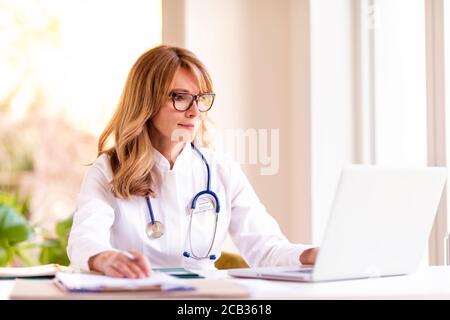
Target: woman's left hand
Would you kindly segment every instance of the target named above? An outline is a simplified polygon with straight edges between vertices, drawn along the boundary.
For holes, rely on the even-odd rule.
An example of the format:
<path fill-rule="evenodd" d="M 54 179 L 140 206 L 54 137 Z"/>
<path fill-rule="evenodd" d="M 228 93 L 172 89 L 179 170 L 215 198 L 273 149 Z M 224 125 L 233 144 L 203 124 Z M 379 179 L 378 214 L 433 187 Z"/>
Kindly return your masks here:
<path fill-rule="evenodd" d="M 299 260 L 302 265 L 314 265 L 316 260 L 317 255 L 319 250 L 319 247 L 314 247 L 316 248 L 311 248 L 306 250 L 300 255 Z"/>

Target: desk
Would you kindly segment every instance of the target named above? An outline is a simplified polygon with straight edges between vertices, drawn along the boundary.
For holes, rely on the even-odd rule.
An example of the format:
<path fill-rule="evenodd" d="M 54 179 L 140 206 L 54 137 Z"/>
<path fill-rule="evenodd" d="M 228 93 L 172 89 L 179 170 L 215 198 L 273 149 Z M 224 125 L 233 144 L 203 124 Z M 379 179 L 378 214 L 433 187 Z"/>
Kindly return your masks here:
<path fill-rule="evenodd" d="M 254 279 L 241 279 L 229 277 L 224 270 L 217 271 L 201 272 L 210 279 L 225 279 L 246 286 L 250 291 L 251 295 L 251 299 L 450 299 L 450 266 L 434 266 L 425 268 L 410 275 L 356 280 L 316 283 L 303 283 L 283 281 L 274 281 Z M 14 280 L 4 280 L 0 282 L 0 299 L 8 299 L 14 285 Z"/>

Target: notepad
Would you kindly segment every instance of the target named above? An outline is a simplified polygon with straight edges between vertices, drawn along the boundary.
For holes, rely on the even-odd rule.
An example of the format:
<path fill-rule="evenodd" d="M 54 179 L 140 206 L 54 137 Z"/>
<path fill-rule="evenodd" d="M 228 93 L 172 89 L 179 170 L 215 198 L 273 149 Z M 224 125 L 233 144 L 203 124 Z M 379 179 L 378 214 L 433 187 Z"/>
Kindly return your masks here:
<path fill-rule="evenodd" d="M 135 279 L 125 278 L 118 278 L 100 275 L 76 273 L 58 272 L 53 281 L 61 290 L 72 292 L 92 292 L 115 291 L 140 291 L 145 290 L 154 291 L 158 290 L 165 291 L 194 290 L 194 287 L 188 283 L 164 273 L 154 273 L 151 277 Z"/>
<path fill-rule="evenodd" d="M 42 265 L 27 267 L 0 267 L 0 278 L 16 278 L 35 277 L 54 276 L 58 272 L 62 271 L 67 272 L 75 272 L 71 267 L 63 266 L 56 264 L 46 264 Z"/>

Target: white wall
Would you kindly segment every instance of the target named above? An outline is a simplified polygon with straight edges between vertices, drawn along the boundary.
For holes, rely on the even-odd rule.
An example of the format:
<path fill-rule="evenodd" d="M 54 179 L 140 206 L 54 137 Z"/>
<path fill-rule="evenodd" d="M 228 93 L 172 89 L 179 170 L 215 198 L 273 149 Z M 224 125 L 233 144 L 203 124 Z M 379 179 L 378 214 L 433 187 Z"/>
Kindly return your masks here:
<path fill-rule="evenodd" d="M 261 165 L 244 164 L 243 167 L 262 202 L 279 223 L 284 233 L 293 241 L 310 241 L 309 234 L 310 226 L 307 219 L 295 219 L 297 223 L 297 230 L 290 229 L 292 216 L 299 213 L 291 208 L 293 195 L 289 192 L 293 175 L 291 169 L 291 159 L 292 145 L 290 119 L 291 98 L 290 75 L 290 33 L 289 6 L 281 6 L 277 0 L 250 0 L 212 1 L 207 4 L 207 11 L 213 13 L 197 19 L 197 12 L 205 10 L 205 1 L 186 1 L 186 46 L 197 54 L 209 68 L 215 82 L 215 90 L 218 95 L 217 103 L 211 113 L 219 128 L 268 129 L 279 129 L 280 142 L 279 171 L 274 175 L 260 175 Z M 297 203 L 298 208 L 305 208 L 305 203 Z M 303 181 L 295 181 L 297 185 Z"/>

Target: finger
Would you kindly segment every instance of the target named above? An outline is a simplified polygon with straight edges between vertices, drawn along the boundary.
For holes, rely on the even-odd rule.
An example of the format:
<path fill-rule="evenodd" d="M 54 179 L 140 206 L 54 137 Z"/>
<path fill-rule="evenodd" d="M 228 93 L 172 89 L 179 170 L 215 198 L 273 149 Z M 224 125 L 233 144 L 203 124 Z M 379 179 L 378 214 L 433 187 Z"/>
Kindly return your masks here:
<path fill-rule="evenodd" d="M 145 274 L 145 275 L 149 276 L 152 274 L 151 265 L 147 257 L 141 253 L 134 250 L 127 250 L 134 256 L 137 263 L 140 268 Z"/>
<path fill-rule="evenodd" d="M 316 259 L 318 254 L 319 249 L 318 248 L 314 248 L 312 251 L 311 264 L 315 264 Z"/>
<path fill-rule="evenodd" d="M 129 261 L 128 261 L 127 265 L 133 273 L 137 275 L 137 277 L 142 278 L 146 277 L 146 273 L 142 270 L 141 269 L 137 264 L 137 260 L 131 260 Z"/>
<path fill-rule="evenodd" d="M 128 265 L 121 261 L 117 261 L 114 265 L 114 267 L 120 271 L 125 277 L 130 278 L 136 278 L 138 275 L 133 272 Z"/>
<path fill-rule="evenodd" d="M 105 275 L 113 277 L 123 278 L 124 276 L 121 272 L 112 266 L 109 266 L 105 271 Z"/>
<path fill-rule="evenodd" d="M 139 267 L 137 259 L 133 254 L 127 252 L 127 254 L 129 254 L 134 258 L 130 258 L 128 255 L 122 254 L 120 255 L 119 260 L 119 261 L 123 263 L 135 274 L 137 278 L 144 278 L 148 275 Z"/>
<path fill-rule="evenodd" d="M 147 257 L 141 253 L 134 250 L 128 250 L 135 258 L 135 260 L 143 272 L 148 276 L 150 276 L 152 272 L 151 267 L 151 265 Z"/>

